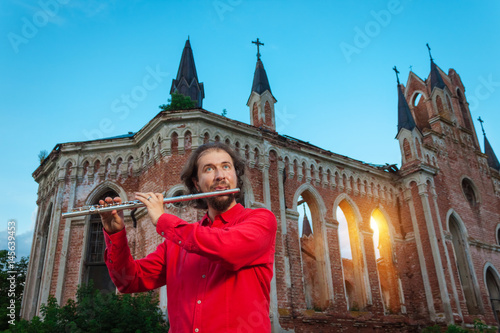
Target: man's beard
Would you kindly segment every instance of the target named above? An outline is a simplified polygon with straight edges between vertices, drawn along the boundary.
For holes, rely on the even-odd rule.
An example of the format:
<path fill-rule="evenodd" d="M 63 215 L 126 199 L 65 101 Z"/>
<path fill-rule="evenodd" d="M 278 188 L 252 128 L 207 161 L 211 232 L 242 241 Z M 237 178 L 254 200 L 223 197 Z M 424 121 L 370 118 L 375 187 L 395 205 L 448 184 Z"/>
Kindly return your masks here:
<path fill-rule="evenodd" d="M 224 212 L 228 209 L 235 199 L 235 198 L 234 194 L 227 194 L 229 195 L 219 196 L 215 196 L 206 198 L 208 206 L 209 206 L 216 210 L 220 212 Z"/>

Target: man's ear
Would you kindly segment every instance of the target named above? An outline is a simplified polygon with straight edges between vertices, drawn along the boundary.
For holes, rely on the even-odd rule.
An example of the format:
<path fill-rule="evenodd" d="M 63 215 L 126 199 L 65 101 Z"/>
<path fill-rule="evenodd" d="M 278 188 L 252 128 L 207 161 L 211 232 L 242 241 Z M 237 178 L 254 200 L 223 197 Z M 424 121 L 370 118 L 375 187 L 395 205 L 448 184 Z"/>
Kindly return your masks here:
<path fill-rule="evenodd" d="M 193 183 L 198 192 L 201 192 L 199 187 L 197 179 L 193 177 L 192 180 Z"/>

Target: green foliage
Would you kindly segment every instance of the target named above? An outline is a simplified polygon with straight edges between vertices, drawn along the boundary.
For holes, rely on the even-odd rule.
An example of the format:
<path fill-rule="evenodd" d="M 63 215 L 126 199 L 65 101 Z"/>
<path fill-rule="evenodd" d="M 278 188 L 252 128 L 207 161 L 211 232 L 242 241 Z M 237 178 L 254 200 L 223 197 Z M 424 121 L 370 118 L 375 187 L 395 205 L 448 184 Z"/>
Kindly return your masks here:
<path fill-rule="evenodd" d="M 441 326 L 437 325 L 433 325 L 435 326 L 429 326 L 424 328 L 421 332 L 422 333 L 441 333 Z"/>
<path fill-rule="evenodd" d="M 497 332 L 497 327 L 491 327 L 487 325 L 481 320 L 476 318 L 475 320 L 474 318 L 474 332 L 483 333 L 493 333 Z"/>
<path fill-rule="evenodd" d="M 225 117 L 227 116 L 227 110 L 225 109 L 223 109 L 221 115 Z"/>
<path fill-rule="evenodd" d="M 469 332 L 469 331 L 459 326 L 455 325 L 451 324 L 453 325 L 449 325 L 446 331 L 446 333 L 465 333 Z"/>
<path fill-rule="evenodd" d="M 470 332 L 479 333 L 493 333 L 497 332 L 497 328 L 486 325 L 484 322 L 478 319 L 474 319 L 474 328 L 471 330 L 465 329 L 461 327 L 454 324 L 447 326 L 445 333 L 466 333 Z M 439 333 L 443 332 L 444 327 L 437 325 L 433 325 L 435 326 L 430 326 L 425 328 L 420 332 L 424 333 Z"/>
<path fill-rule="evenodd" d="M 169 326 L 164 320 L 158 306 L 158 299 L 154 297 L 152 292 L 142 293 L 135 296 L 127 295 L 117 295 L 113 293 L 104 293 L 94 288 L 92 282 L 88 285 L 80 286 L 77 292 L 76 301 L 70 300 L 62 308 L 57 304 L 57 300 L 51 295 L 47 303 L 41 306 L 42 319 L 36 316 L 30 322 L 23 320 L 5 332 L 14 333 L 20 332 L 55 333 L 81 333 L 85 332 L 93 333 L 104 332 L 119 333 L 132 332 L 139 333 L 144 332 L 153 333 L 168 332 Z"/>
<path fill-rule="evenodd" d="M 189 96 L 185 96 L 181 94 L 174 92 L 168 100 L 168 104 L 164 104 L 159 106 L 159 108 L 163 111 L 178 110 L 182 110 L 196 108 L 197 103 L 196 99 L 194 102 Z"/>
<path fill-rule="evenodd" d="M 15 319 L 19 319 L 19 312 L 21 307 L 21 303 L 25 282 L 28 264 L 28 258 L 22 257 L 19 261 L 15 261 L 15 256 L 11 256 L 13 253 L 6 250 L 0 250 L 0 331 L 7 329 L 11 320 Z M 11 300 L 14 300 L 14 313 L 10 318 L 11 311 L 6 307 L 12 307 Z M 9 272 L 17 272 L 15 273 L 7 273 Z"/>
<path fill-rule="evenodd" d="M 41 164 L 42 164 L 48 155 L 48 154 L 47 150 L 43 150 L 39 152 L 38 156 L 40 163 Z"/>

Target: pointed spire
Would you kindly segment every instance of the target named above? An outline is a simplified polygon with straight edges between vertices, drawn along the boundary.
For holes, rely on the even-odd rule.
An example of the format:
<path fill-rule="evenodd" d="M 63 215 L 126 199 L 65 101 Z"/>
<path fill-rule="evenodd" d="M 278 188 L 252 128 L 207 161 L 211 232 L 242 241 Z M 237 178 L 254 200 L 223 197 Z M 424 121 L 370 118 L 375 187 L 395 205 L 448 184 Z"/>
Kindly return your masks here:
<path fill-rule="evenodd" d="M 260 57 L 259 45 L 265 45 L 259 41 L 258 37 L 257 40 L 251 42 L 257 45 L 257 61 L 252 87 L 252 92 L 257 92 L 255 93 L 261 94 L 267 90 L 271 91 L 267 75 Z"/>
<path fill-rule="evenodd" d="M 486 136 L 484 136 L 484 141 L 485 153 L 488 157 L 487 158 L 488 165 L 492 168 L 500 172 L 500 163 L 493 150 Z"/>
<path fill-rule="evenodd" d="M 177 75 L 176 79 L 173 79 L 170 94 L 177 92 L 185 96 L 189 96 L 193 100 L 197 100 L 197 107 L 202 107 L 202 101 L 204 97 L 204 88 L 203 83 L 199 83 L 196 70 L 192 49 L 190 43 L 189 35 L 183 51 Z"/>
<path fill-rule="evenodd" d="M 252 91 L 261 94 L 267 90 L 271 91 L 270 85 L 268 80 L 267 75 L 262 62 L 259 58 L 257 61 L 256 68 L 254 73 L 254 77 L 252 87 Z"/>
<path fill-rule="evenodd" d="M 500 171 L 500 163 L 495 154 L 487 138 L 484 130 L 483 123 L 484 122 L 479 116 L 478 121 L 480 122 L 482 129 L 484 137 L 484 152 L 487 156 L 487 162 L 489 166 L 490 167 L 498 171 Z"/>
<path fill-rule="evenodd" d="M 402 90 L 402 86 L 399 82 L 399 78 L 398 76 L 399 72 L 395 65 L 393 69 L 395 71 L 397 79 L 398 101 L 398 134 L 401 129 L 405 128 L 411 131 L 416 127 L 416 125 L 412 115 L 408 104 L 405 98 L 404 94 Z"/>
<path fill-rule="evenodd" d="M 277 100 L 272 94 L 267 75 L 260 57 L 259 47 L 264 44 L 258 40 L 251 43 L 256 44 L 258 49 L 257 54 L 257 61 L 250 95 L 247 101 L 247 104 L 250 108 L 250 122 L 252 126 L 272 131 L 276 131 L 275 112 L 275 104 Z"/>
<path fill-rule="evenodd" d="M 312 235 L 313 232 L 306 214 L 305 207 L 305 203 L 304 206 L 304 210 L 303 227 L 302 236 L 308 236 Z"/>
<path fill-rule="evenodd" d="M 434 62 L 431 53 L 431 47 L 430 49 L 428 42 L 426 45 L 428 49 L 431 65 L 430 79 L 431 83 L 431 92 L 436 87 L 442 89 L 446 86 L 440 74 L 436 64 Z"/>

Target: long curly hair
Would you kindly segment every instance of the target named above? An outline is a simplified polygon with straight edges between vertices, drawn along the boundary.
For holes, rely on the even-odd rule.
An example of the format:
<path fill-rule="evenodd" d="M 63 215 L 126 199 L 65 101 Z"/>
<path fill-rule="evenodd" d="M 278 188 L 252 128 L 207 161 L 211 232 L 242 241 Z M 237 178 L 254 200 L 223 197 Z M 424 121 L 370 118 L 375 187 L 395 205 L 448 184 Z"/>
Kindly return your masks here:
<path fill-rule="evenodd" d="M 192 153 L 187 163 L 184 167 L 181 173 L 181 180 L 184 184 L 187 190 L 187 194 L 195 194 L 200 193 L 197 189 L 192 179 L 198 180 L 198 161 L 201 155 L 210 150 L 223 150 L 232 158 L 233 164 L 237 178 L 237 187 L 240 188 L 240 192 L 234 195 L 237 203 L 244 204 L 244 185 L 245 161 L 239 154 L 234 151 L 226 144 L 219 142 L 210 142 L 212 143 L 207 143 L 200 146 Z M 199 209 L 206 209 L 209 208 L 205 199 L 198 199 L 190 202 L 190 204 Z"/>

